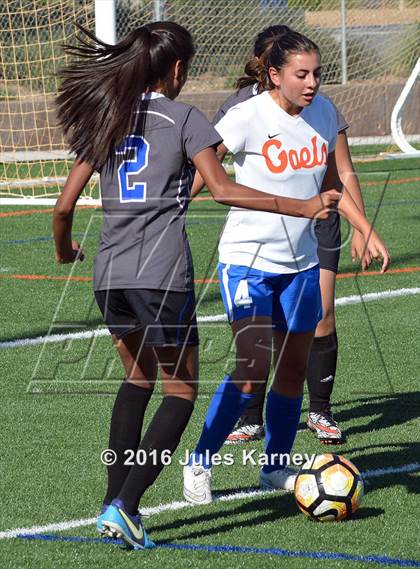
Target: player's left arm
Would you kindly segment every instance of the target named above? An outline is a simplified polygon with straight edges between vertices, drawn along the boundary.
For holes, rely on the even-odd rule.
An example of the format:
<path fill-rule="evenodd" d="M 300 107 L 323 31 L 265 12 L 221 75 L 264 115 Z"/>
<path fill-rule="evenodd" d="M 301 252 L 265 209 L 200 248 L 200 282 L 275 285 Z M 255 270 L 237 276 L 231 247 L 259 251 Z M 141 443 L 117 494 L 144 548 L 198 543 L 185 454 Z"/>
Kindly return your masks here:
<path fill-rule="evenodd" d="M 328 157 L 327 170 L 322 185 L 321 192 L 327 191 L 333 189 L 339 189 L 343 187 L 342 196 L 338 204 L 338 212 L 347 219 L 352 226 L 361 233 L 364 243 L 364 247 L 368 255 L 363 254 L 362 263 L 362 269 L 364 270 L 368 268 L 372 259 L 382 259 L 382 263 L 381 272 L 384 273 L 388 268 L 390 263 L 390 259 L 388 251 L 385 245 L 364 214 L 358 207 L 347 188 L 342 186 L 336 163 L 334 150 Z"/>
<path fill-rule="evenodd" d="M 338 172 L 343 185 L 350 194 L 360 211 L 365 215 L 365 208 L 361 190 L 359 180 L 354 168 L 349 147 L 346 130 L 342 130 L 337 137 L 335 151 L 335 155 Z M 363 236 L 359 231 L 355 230 L 353 233 L 351 245 L 351 252 L 352 260 L 354 261 L 359 258 L 363 262 L 363 255 L 368 256 L 365 260 L 369 266 L 371 260 L 369 257 L 369 253 L 365 247 L 365 242 Z"/>
<path fill-rule="evenodd" d="M 55 244 L 55 254 L 57 262 L 62 264 L 74 262 L 76 260 L 84 260 L 84 253 L 78 242 L 72 240 L 71 236 L 74 211 L 77 201 L 85 186 L 94 172 L 94 168 L 85 162 L 76 159 L 65 184 L 63 190 L 58 199 L 55 206 L 53 216 L 53 232 Z"/>

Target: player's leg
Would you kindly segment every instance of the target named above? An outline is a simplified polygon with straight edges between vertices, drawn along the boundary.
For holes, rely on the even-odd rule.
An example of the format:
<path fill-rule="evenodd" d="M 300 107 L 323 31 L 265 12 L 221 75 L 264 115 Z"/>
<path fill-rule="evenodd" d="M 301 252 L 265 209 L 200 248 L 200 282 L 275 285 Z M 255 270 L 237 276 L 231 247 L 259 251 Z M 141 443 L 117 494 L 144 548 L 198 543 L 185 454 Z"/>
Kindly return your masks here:
<path fill-rule="evenodd" d="M 235 339 L 236 355 L 236 367 L 230 375 L 226 375 L 214 393 L 207 412 L 200 437 L 194 451 L 191 455 L 189 465 L 184 467 L 184 497 L 193 504 L 203 504 L 211 502 L 211 459 L 220 449 L 241 413 L 253 396 L 253 392 L 258 385 L 259 378 L 267 376 L 271 361 L 271 343 L 272 339 L 271 318 L 265 317 L 243 319 L 232 323 L 232 331 Z"/>
<path fill-rule="evenodd" d="M 293 468 L 289 467 L 290 457 L 300 418 L 307 360 L 312 342 L 314 331 L 299 334 L 274 332 L 274 355 L 276 367 L 272 386 L 267 395 L 266 408 L 266 440 L 265 450 L 269 463 L 262 468 L 260 475 L 260 484 L 263 489 L 278 489 L 293 490 L 296 473 Z"/>
<path fill-rule="evenodd" d="M 108 448 L 113 454 L 115 461 L 107 466 L 108 481 L 106 493 L 97 523 L 97 528 L 100 533 L 106 533 L 102 523 L 105 512 L 110 504 L 118 495 L 124 483 L 130 469 L 129 461 L 136 452 L 140 443 L 143 423 L 145 412 L 152 395 L 157 372 L 157 361 L 153 349 L 144 347 L 144 333 L 137 332 L 120 339 L 112 335 L 113 340 L 118 351 L 125 370 L 126 378 L 121 385 L 116 397 L 112 412 L 109 437 Z"/>
<path fill-rule="evenodd" d="M 331 444 L 342 442 L 342 433 L 331 412 L 331 395 L 333 390 L 336 371 L 338 346 L 335 322 L 334 306 L 336 275 L 338 266 L 341 243 L 340 228 L 338 216 L 331 216 L 331 219 L 321 221 L 317 224 L 316 229 L 318 241 L 318 254 L 321 268 L 320 275 L 323 309 L 323 317 L 316 330 L 307 371 L 307 382 L 310 399 L 310 406 L 307 424 L 321 442 Z"/>
<path fill-rule="evenodd" d="M 157 362 L 152 348 L 144 346 L 144 334 L 141 330 L 135 331 L 137 324 L 135 315 L 131 312 L 123 291 L 98 291 L 95 296 L 107 324 L 112 334 L 113 341 L 118 352 L 125 371 L 125 379 L 122 383 L 117 394 L 112 411 L 108 447 L 114 457 L 115 462 L 107 466 L 108 483 L 106 492 L 98 521 L 98 531 L 103 532 L 101 516 L 111 502 L 118 494 L 124 482 L 130 467 L 125 464 L 131 453 L 135 452 L 139 445 L 145 412 L 152 394 L 157 372 Z"/>
<path fill-rule="evenodd" d="M 139 463 L 135 461 L 118 496 L 124 503 L 129 513 L 136 513 L 141 498 L 145 492 L 154 482 L 166 463 L 170 463 L 172 455 L 176 449 L 192 413 L 197 392 L 198 366 L 198 346 L 186 346 L 182 349 L 159 347 L 155 348 L 159 362 L 163 384 L 163 398 L 150 423 L 146 432 L 142 438 L 138 449 Z"/>
<path fill-rule="evenodd" d="M 225 377 L 217 389 L 210 403 L 200 437 L 196 447 L 190 458 L 190 464 L 184 468 L 184 497 L 192 503 L 207 503 L 211 501 L 210 482 L 211 457 L 218 451 L 251 398 L 254 391 L 261 379 L 267 377 L 270 368 L 272 333 L 271 324 L 272 290 L 264 284 L 264 277 L 261 271 L 254 271 L 248 268 L 222 265 L 220 271 L 222 295 L 232 328 L 236 351 L 234 371 Z"/>
<path fill-rule="evenodd" d="M 157 347 L 155 349 L 161 371 L 164 396 L 150 423 L 146 432 L 141 440 L 131 467 L 121 490 L 104 514 L 103 524 L 110 535 L 122 538 L 126 544 L 135 548 L 148 548 L 154 545 L 148 537 L 138 513 L 139 502 L 147 489 L 154 483 L 165 465 L 170 464 L 174 453 L 191 416 L 197 392 L 198 366 L 198 346 L 186 346 L 180 349 Z"/>
<path fill-rule="evenodd" d="M 267 397 L 266 410 L 266 453 L 269 462 L 263 468 L 260 474 L 260 483 L 263 488 L 280 488 L 292 491 L 296 473 L 288 467 L 290 457 L 300 418 L 302 399 L 307 363 L 315 329 L 321 315 L 321 298 L 319 284 L 319 267 L 314 268 L 291 275 L 279 276 L 274 298 L 274 311 L 273 318 L 275 329 L 273 337 L 274 365 L 274 380 Z"/>
<path fill-rule="evenodd" d="M 320 280 L 323 305 L 323 318 L 317 328 L 308 364 L 307 379 L 310 401 L 310 406 L 307 424 L 309 428 L 313 430 L 319 440 L 325 444 L 341 443 L 343 439 L 341 431 L 331 412 L 331 398 L 336 373 L 338 346 L 335 324 L 334 305 L 336 273 L 321 268 Z"/>
<path fill-rule="evenodd" d="M 237 444 L 245 442 L 249 442 L 262 439 L 264 436 L 264 432 L 263 411 L 267 385 L 269 377 L 269 372 L 266 377 L 258 379 L 253 398 L 249 402 L 245 409 L 241 415 L 232 431 L 228 436 L 225 442 L 227 444 Z"/>
<path fill-rule="evenodd" d="M 198 338 L 195 317 L 195 303 L 193 293 L 169 293 L 162 291 L 142 291 L 125 291 L 131 306 L 138 312 L 137 317 L 144 327 L 145 345 L 154 352 L 154 362 L 158 361 L 164 383 L 164 397 L 131 459 L 130 468 L 123 485 L 118 494 L 104 514 L 102 522 L 109 535 L 120 536 L 127 545 L 137 548 L 145 548 L 153 546 L 145 531 L 138 513 L 139 501 L 146 490 L 156 479 L 165 464 L 170 463 L 172 453 L 177 447 L 182 434 L 192 413 L 197 390 L 198 372 Z"/>

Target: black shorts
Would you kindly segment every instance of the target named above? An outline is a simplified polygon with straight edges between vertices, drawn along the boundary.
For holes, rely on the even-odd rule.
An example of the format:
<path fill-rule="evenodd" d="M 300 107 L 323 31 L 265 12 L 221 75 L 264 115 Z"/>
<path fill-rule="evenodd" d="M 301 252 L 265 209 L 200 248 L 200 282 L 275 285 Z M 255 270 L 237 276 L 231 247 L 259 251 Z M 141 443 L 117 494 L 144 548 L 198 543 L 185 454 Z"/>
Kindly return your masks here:
<path fill-rule="evenodd" d="M 145 334 L 144 345 L 158 347 L 181 347 L 185 345 L 192 346 L 198 345 L 198 334 L 195 310 L 196 306 L 194 291 L 179 292 L 145 289 L 113 289 L 107 290 L 95 291 L 95 297 L 110 332 L 120 339 L 131 333 L 140 331 Z"/>
<path fill-rule="evenodd" d="M 319 264 L 321 269 L 326 269 L 337 273 L 341 246 L 340 219 L 340 215 L 334 211 L 327 220 L 318 220 L 315 225 L 315 231 L 318 241 L 318 250 Z"/>

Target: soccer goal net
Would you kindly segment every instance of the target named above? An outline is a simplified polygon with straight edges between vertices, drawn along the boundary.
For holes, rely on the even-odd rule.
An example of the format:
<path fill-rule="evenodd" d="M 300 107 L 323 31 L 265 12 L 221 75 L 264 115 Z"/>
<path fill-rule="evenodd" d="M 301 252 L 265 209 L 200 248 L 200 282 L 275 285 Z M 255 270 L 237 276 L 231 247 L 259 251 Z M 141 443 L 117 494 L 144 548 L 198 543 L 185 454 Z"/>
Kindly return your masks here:
<path fill-rule="evenodd" d="M 97 33 L 104 40 L 112 36 L 117 41 L 133 28 L 156 19 L 174 20 L 188 28 L 195 38 L 197 52 L 181 99 L 196 105 L 210 117 L 234 88 L 235 81 L 242 73 L 257 33 L 269 25 L 285 24 L 306 34 L 319 45 L 322 56 L 324 90 L 334 101 L 350 124 L 349 135 L 353 143 L 381 141 L 392 149 L 391 114 L 411 76 L 411 82 L 394 120 L 401 135 L 412 148 L 420 139 L 420 87 L 417 75 L 412 77 L 420 52 L 420 0 L 211 0 L 64 0 L 0 0 L 0 198 L 3 203 L 54 203 L 73 162 L 56 120 L 54 101 L 57 90 L 57 70 L 69 61 L 60 46 L 74 41 L 76 22 Z M 83 199 L 92 202 L 100 197 L 95 177 L 84 192 Z"/>

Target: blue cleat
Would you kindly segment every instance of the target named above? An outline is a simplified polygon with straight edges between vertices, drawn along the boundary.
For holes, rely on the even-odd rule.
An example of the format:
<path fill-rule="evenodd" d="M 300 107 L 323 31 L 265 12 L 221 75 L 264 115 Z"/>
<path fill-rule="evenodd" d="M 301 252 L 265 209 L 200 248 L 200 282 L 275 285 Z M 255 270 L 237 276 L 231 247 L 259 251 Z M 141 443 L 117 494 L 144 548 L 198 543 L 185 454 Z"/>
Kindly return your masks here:
<path fill-rule="evenodd" d="M 126 512 L 123 502 L 118 499 L 114 499 L 111 504 L 101 516 L 101 522 L 105 532 L 109 536 L 115 538 L 120 538 L 124 541 L 128 548 L 137 550 L 151 548 L 155 547 L 155 543 L 150 540 L 142 523 L 140 515 L 131 515 Z"/>
<path fill-rule="evenodd" d="M 102 535 L 106 535 L 107 531 L 104 527 L 102 523 L 103 518 L 106 511 L 109 506 L 109 504 L 103 504 L 101 508 L 101 510 L 99 516 L 98 516 L 96 525 L 98 532 Z"/>

